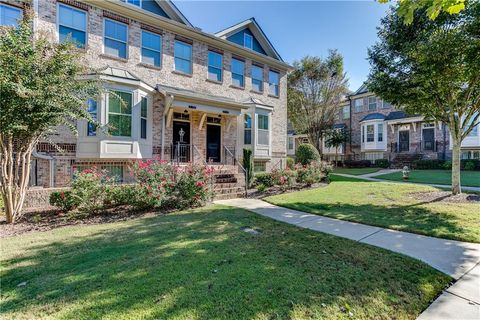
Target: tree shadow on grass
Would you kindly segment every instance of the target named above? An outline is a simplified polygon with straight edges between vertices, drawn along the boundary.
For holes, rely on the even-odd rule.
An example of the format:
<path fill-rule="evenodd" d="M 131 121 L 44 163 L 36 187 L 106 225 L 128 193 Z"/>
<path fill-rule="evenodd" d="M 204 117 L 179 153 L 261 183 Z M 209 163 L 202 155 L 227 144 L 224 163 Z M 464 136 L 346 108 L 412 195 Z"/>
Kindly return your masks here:
<path fill-rule="evenodd" d="M 186 318 L 211 319 L 255 319 L 308 318 L 327 319 L 348 318 L 348 311 L 352 311 L 356 318 L 415 318 L 446 285 L 450 278 L 413 259 L 344 239 L 282 224 L 239 209 L 213 207 L 209 209 L 144 219 L 109 225 L 69 228 L 53 234 L 43 233 L 46 239 L 37 244 L 27 242 L 20 245 L 19 252 L 2 256 L 2 297 L 0 307 L 5 318 L 15 317 L 38 318 L 46 316 L 81 319 L 107 318 L 154 319 Z M 247 226 L 261 231 L 255 236 L 241 230 Z M 92 228 L 92 233 L 81 233 L 82 228 Z M 27 282 L 26 286 L 16 286 L 23 281 Z M 7 238 L 4 245 L 10 245 Z"/>

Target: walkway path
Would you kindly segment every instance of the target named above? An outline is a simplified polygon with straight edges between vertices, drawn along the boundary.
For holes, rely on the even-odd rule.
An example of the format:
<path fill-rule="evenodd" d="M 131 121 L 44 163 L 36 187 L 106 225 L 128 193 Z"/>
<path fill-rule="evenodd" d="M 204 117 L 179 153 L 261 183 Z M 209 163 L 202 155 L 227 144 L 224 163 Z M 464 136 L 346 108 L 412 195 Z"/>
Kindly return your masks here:
<path fill-rule="evenodd" d="M 418 259 L 451 276 L 458 281 L 444 292 L 431 306 L 420 315 L 419 319 L 423 320 L 438 319 L 480 319 L 480 244 L 469 243 L 436 238 L 361 224 L 324 217 L 281 207 L 270 204 L 261 200 L 251 199 L 233 199 L 229 200 L 216 201 L 216 203 L 246 209 L 267 217 L 301 227 L 341 237 L 387 249 Z"/>
<path fill-rule="evenodd" d="M 386 183 L 392 183 L 405 184 L 405 183 L 421 185 L 425 185 L 439 188 L 450 189 L 452 185 L 436 184 L 420 183 L 412 182 L 396 181 L 373 178 L 376 176 L 392 172 L 396 172 L 394 171 L 384 170 L 380 170 L 380 171 L 373 173 L 362 175 L 354 175 L 339 173 L 332 173 L 335 175 L 347 177 L 352 178 L 361 179 L 369 181 L 379 182 Z M 480 187 L 462 186 L 462 191 L 480 192 Z M 379 172 L 384 171 L 381 173 Z"/>

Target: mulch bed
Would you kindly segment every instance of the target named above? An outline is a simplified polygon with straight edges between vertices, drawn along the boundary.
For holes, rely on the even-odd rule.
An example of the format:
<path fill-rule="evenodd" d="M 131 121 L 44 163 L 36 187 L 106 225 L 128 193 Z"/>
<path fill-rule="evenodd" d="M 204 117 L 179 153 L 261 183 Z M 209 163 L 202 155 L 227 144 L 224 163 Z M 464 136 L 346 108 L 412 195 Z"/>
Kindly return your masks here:
<path fill-rule="evenodd" d="M 463 193 L 458 195 L 453 195 L 448 191 L 438 191 L 434 192 L 414 192 L 409 194 L 412 198 L 428 203 L 438 202 L 449 203 L 475 203 L 480 204 L 480 195 Z"/>
<path fill-rule="evenodd" d="M 266 190 L 261 192 L 256 189 L 248 189 L 248 198 L 258 199 L 262 199 L 271 196 L 288 193 L 294 192 L 302 190 L 306 190 L 324 187 L 328 186 L 328 183 L 317 183 L 310 185 L 298 184 L 288 189 L 285 189 L 278 186 L 274 186 L 266 189 Z"/>

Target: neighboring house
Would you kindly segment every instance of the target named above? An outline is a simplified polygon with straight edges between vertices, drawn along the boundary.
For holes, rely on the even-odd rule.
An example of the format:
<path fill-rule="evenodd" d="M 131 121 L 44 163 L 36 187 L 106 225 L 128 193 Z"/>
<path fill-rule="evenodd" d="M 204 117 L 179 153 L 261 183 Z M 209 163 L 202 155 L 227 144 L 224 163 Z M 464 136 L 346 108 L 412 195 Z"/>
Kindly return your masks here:
<path fill-rule="evenodd" d="M 414 115 L 409 115 L 369 92 L 366 86 L 362 85 L 357 91 L 349 95 L 339 108 L 338 115 L 335 128 L 347 130 L 349 137 L 345 145 L 339 148 L 339 159 L 358 160 L 368 160 L 387 159 L 397 165 L 407 164 L 417 159 L 451 159 L 451 141 L 448 127 L 444 123 L 425 121 L 424 116 Z M 462 159 L 480 159 L 480 125 L 477 125 L 462 143 Z M 335 148 L 327 148 L 324 144 L 323 157 L 331 161 L 334 157 Z M 293 128 L 287 137 L 288 141 L 296 141 Z M 289 154 L 294 155 L 295 144 L 292 149 L 287 148 Z"/>
<path fill-rule="evenodd" d="M 121 180 L 127 180 L 129 160 L 158 157 L 167 161 L 223 164 L 241 156 L 243 148 L 252 148 L 255 166 L 259 170 L 268 170 L 279 163 L 286 163 L 287 99 L 287 84 L 286 73 L 291 67 L 284 62 L 253 17 L 215 34 L 203 32 L 191 24 L 171 1 L 141 0 L 105 1 L 83 0 L 34 0 L 0 2 L 1 25 L 15 25 L 27 5 L 35 11 L 34 27 L 36 32 L 48 32 L 53 41 L 74 40 L 79 49 L 86 54 L 85 62 L 92 70 L 91 77 L 99 77 L 116 96 L 109 94 L 91 98 L 85 105 L 89 112 L 103 125 L 109 125 L 108 134 L 83 120 L 78 123 L 78 136 L 73 135 L 67 128 L 60 128 L 49 138 L 60 146 L 64 152 L 60 152 L 45 140 L 39 143 L 34 154 L 31 185 L 49 187 L 68 185 L 75 169 L 89 168 L 93 165 L 103 168 Z M 126 104 L 119 103 L 118 95 Z"/>

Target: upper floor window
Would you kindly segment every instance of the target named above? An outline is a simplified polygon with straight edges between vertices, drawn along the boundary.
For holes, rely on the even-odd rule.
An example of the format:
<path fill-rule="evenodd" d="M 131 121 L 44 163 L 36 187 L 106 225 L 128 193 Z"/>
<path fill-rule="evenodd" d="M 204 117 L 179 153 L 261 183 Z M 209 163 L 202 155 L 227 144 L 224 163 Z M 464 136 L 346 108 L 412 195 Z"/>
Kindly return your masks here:
<path fill-rule="evenodd" d="M 391 104 L 389 102 L 385 101 L 383 101 L 383 103 L 382 107 L 385 109 L 391 108 Z"/>
<path fill-rule="evenodd" d="M 108 19 L 104 19 L 104 53 L 113 56 L 125 59 L 127 58 L 127 52 L 128 26 L 122 23 Z"/>
<path fill-rule="evenodd" d="M 246 33 L 244 35 L 244 47 L 251 49 L 253 49 L 253 37 L 250 35 Z"/>
<path fill-rule="evenodd" d="M 126 3 L 131 4 L 136 6 L 141 7 L 141 0 L 126 0 Z"/>
<path fill-rule="evenodd" d="M 378 142 L 382 142 L 383 140 L 383 123 L 379 123 L 377 126 L 377 140 Z"/>
<path fill-rule="evenodd" d="M 79 48 L 85 48 L 86 44 L 86 38 L 87 14 L 85 11 L 74 8 L 61 4 L 60 3 L 58 7 L 59 40 L 60 42 L 71 41 Z"/>
<path fill-rule="evenodd" d="M 364 107 L 364 103 L 363 98 L 358 98 L 360 99 L 355 99 L 354 102 L 355 108 L 355 112 L 363 112 Z"/>
<path fill-rule="evenodd" d="M 368 109 L 369 111 L 373 111 L 377 110 L 377 98 L 375 97 L 369 97 L 368 100 Z"/>
<path fill-rule="evenodd" d="M 275 96 L 279 96 L 279 73 L 271 70 L 269 72 L 269 94 Z"/>
<path fill-rule="evenodd" d="M 255 91 L 259 92 L 263 92 L 263 68 L 255 65 L 252 65 L 251 69 L 252 89 Z"/>
<path fill-rule="evenodd" d="M 367 125 L 366 128 L 366 141 L 369 142 L 374 142 L 375 138 L 374 131 L 374 126 L 373 124 L 371 125 Z"/>
<path fill-rule="evenodd" d="M 184 73 L 188 74 L 192 74 L 192 45 L 186 43 L 178 40 L 176 40 L 175 43 L 174 53 L 175 59 L 175 70 Z"/>
<path fill-rule="evenodd" d="M 223 57 L 223 55 L 219 53 L 213 51 L 209 51 L 208 54 L 208 79 L 215 81 L 221 82 L 222 80 Z"/>
<path fill-rule="evenodd" d="M 258 139 L 257 141 L 259 145 L 269 145 L 269 116 L 267 115 L 263 115 L 259 114 L 258 117 L 258 122 L 257 129 L 258 127 L 257 133 Z"/>
<path fill-rule="evenodd" d="M 244 62 L 240 60 L 233 58 L 232 59 L 231 65 L 232 73 L 232 85 L 236 86 L 237 87 L 244 87 Z"/>
<path fill-rule="evenodd" d="M 244 117 L 244 144 L 248 145 L 251 144 L 252 130 L 252 119 L 250 115 L 249 114 L 245 114 Z"/>
<path fill-rule="evenodd" d="M 112 136 L 116 136 L 131 137 L 132 110 L 132 94 L 128 92 L 114 91 L 114 94 L 110 94 L 108 98 L 108 119 L 109 131 Z"/>
<path fill-rule="evenodd" d="M 93 120 L 97 120 L 97 103 L 95 99 L 90 98 L 87 102 L 87 110 Z M 96 127 L 95 123 L 89 122 L 88 121 L 87 128 L 87 136 L 95 136 L 96 134 Z"/>
<path fill-rule="evenodd" d="M 343 119 L 349 119 L 350 117 L 350 106 L 346 105 L 348 106 L 343 106 L 342 111 Z"/>
<path fill-rule="evenodd" d="M 20 19 L 21 19 L 22 15 L 22 10 L 18 8 L 0 3 L 0 26 L 10 26 L 17 27 Z"/>
<path fill-rule="evenodd" d="M 148 101 L 146 97 L 142 97 L 141 99 L 141 103 L 140 122 L 140 138 L 142 139 L 146 139 L 147 137 L 147 125 L 148 105 Z"/>
<path fill-rule="evenodd" d="M 142 53 L 141 59 L 142 63 L 144 63 L 158 67 L 160 67 L 161 63 L 161 43 L 162 39 L 160 35 L 150 32 L 142 30 L 142 35 L 141 46 L 142 44 L 141 55 Z"/>

